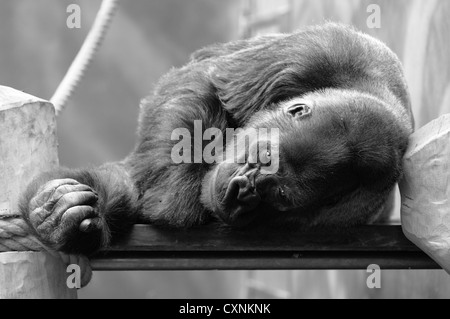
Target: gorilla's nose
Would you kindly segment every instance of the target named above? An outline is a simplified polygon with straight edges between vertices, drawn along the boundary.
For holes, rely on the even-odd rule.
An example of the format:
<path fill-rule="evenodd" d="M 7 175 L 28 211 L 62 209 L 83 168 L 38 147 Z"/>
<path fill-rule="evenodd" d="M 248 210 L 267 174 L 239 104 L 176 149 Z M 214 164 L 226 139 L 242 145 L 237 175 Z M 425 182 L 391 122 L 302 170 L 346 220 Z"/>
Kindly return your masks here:
<path fill-rule="evenodd" d="M 308 105 L 304 104 L 294 104 L 296 105 L 289 106 L 287 109 L 288 114 L 289 114 L 294 117 L 301 117 L 306 116 L 311 114 L 311 109 Z"/>

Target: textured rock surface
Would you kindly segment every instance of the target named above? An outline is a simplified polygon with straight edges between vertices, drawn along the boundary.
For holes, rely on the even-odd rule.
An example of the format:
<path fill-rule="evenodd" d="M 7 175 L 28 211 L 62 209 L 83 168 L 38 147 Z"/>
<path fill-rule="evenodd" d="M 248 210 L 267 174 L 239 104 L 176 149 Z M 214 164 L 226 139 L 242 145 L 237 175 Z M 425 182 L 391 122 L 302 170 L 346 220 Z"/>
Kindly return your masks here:
<path fill-rule="evenodd" d="M 19 194 L 37 173 L 51 169 L 58 165 L 56 129 L 56 122 L 54 108 L 50 103 L 11 88 L 0 86 L 0 218 L 4 218 L 17 212 Z M 7 298 L 76 298 L 77 294 L 76 290 L 69 289 L 66 284 L 67 276 L 66 267 L 62 261 L 46 253 L 20 252 L 0 253 L 0 299 Z"/>
<path fill-rule="evenodd" d="M 420 248 L 433 258 L 439 264 L 450 273 L 450 115 L 445 115 L 431 122 L 413 134 L 410 138 L 410 147 L 406 154 L 404 162 L 405 168 L 405 174 L 404 179 L 400 186 L 402 197 L 402 224 L 405 235 Z"/>
<path fill-rule="evenodd" d="M 50 103 L 19 91 L 0 85 L 0 212 L 0 216 L 17 213 L 17 203 L 20 192 L 37 173 L 50 169 L 58 165 L 56 129 L 56 121 L 53 107 Z"/>
<path fill-rule="evenodd" d="M 0 299 L 75 299 L 77 296 L 77 289 L 68 289 L 66 279 L 69 274 L 66 273 L 66 267 L 61 259 L 53 257 L 49 254 L 41 253 L 24 253 L 17 252 L 13 253 L 0 253 L 0 283 L 5 284 L 8 289 L 4 287 L 0 288 Z"/>

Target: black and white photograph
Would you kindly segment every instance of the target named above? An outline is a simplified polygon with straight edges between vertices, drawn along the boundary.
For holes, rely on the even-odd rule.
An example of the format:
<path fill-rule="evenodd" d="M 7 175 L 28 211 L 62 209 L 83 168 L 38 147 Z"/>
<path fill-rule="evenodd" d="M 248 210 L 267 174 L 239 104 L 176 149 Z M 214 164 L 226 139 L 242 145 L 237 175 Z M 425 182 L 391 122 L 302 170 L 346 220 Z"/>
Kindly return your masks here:
<path fill-rule="evenodd" d="M 304 299 L 450 299 L 450 0 L 28 0 L 0 0 L 0 299 L 166 299 L 167 303 L 149 303 L 170 317 L 281 316 L 299 307 L 288 301 Z"/>

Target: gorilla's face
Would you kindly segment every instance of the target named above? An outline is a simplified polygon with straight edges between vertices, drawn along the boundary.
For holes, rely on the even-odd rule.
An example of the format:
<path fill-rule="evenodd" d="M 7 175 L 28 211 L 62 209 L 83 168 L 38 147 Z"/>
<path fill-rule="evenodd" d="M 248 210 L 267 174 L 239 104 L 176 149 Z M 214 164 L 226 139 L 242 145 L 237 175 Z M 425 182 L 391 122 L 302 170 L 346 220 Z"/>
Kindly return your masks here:
<path fill-rule="evenodd" d="M 237 147 L 236 158 L 220 163 L 213 173 L 210 192 L 214 194 L 218 209 L 216 211 L 222 220 L 235 226 L 242 226 L 251 222 L 262 208 L 270 207 L 274 213 L 288 212 L 298 214 L 314 211 L 348 200 L 356 190 L 365 184 L 382 187 L 394 183 L 399 174 L 400 157 L 396 142 L 389 140 L 389 129 L 385 129 L 392 119 L 386 114 L 381 116 L 367 112 L 367 107 L 376 108 L 376 101 L 350 95 L 346 98 L 313 94 L 308 97 L 284 102 L 269 110 L 255 114 L 241 134 L 245 134 L 250 128 L 258 130 L 262 128 L 272 132 L 277 128 L 279 133 L 255 139 L 243 148 Z M 358 108 L 365 108 L 364 112 L 358 112 Z M 365 114 L 363 119 L 359 114 Z M 379 130 L 384 130 L 380 136 Z"/>

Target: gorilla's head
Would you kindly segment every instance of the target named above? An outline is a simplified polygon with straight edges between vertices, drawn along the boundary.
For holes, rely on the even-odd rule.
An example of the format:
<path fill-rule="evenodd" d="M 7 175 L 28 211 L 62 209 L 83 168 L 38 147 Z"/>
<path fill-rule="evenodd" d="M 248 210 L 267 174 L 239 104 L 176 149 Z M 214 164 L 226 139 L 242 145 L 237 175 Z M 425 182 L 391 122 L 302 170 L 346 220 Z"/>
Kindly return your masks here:
<path fill-rule="evenodd" d="M 263 220 L 269 221 L 278 216 L 287 223 L 297 220 L 312 224 L 323 219 L 320 215 L 327 215 L 327 223 L 331 224 L 335 221 L 348 222 L 360 216 L 370 220 L 380 209 L 380 195 L 387 195 L 401 176 L 401 159 L 407 146 L 408 131 L 400 132 L 402 126 L 398 123 L 400 116 L 394 113 L 379 99 L 374 96 L 354 91 L 326 89 L 275 104 L 267 110 L 255 113 L 239 134 L 250 136 L 249 130 L 266 131 L 271 134 L 260 134 L 243 145 L 239 145 L 239 138 L 235 139 L 238 145 L 233 145 L 234 157 L 221 163 L 206 177 L 202 200 L 226 223 L 236 226 L 243 226 L 259 220 L 258 215 L 264 215 Z M 377 199 L 377 203 L 370 201 L 371 194 Z"/>

